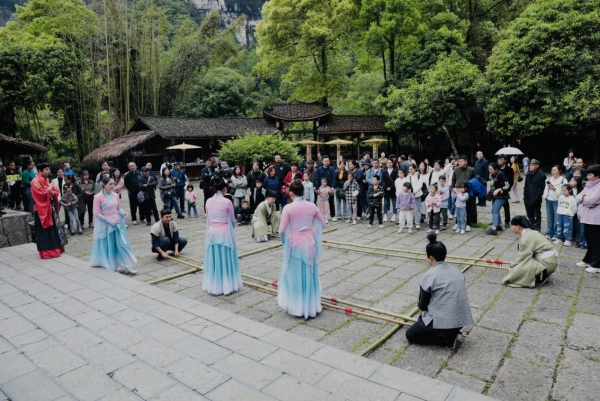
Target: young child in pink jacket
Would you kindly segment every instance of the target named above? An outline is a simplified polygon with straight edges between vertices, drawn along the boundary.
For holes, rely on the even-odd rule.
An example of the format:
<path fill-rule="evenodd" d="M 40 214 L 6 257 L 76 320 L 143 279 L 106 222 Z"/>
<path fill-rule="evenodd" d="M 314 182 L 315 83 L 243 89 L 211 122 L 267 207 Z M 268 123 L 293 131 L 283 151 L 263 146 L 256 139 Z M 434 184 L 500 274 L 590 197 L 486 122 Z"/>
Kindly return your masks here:
<path fill-rule="evenodd" d="M 432 184 L 429 188 L 429 194 L 425 200 L 425 204 L 427 208 L 427 212 L 429 217 L 429 229 L 427 233 L 433 232 L 435 227 L 435 234 L 439 234 L 440 224 L 441 198 L 437 192 L 437 184 Z"/>

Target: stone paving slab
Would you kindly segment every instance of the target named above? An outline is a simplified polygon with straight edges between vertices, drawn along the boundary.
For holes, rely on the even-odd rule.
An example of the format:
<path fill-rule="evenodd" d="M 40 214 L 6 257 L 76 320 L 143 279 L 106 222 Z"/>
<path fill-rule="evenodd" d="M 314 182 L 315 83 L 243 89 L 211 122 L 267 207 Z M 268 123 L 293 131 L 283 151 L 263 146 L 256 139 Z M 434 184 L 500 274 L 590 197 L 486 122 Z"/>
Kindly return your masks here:
<path fill-rule="evenodd" d="M 103 269 L 92 269 L 84 262 L 66 254 L 60 258 L 63 268 L 56 271 L 56 260 L 38 260 L 34 244 L 0 250 L 0 261 L 10 255 L 18 255 L 28 263 L 1 266 L 0 285 L 4 290 L 0 306 L 0 399 L 41 401 L 48 400 L 271 400 L 405 400 L 440 401 L 460 399 L 482 400 L 491 398 L 445 383 L 342 351 L 324 344 L 240 316 Z M 39 274 L 28 276 L 28 269 L 33 269 Z M 374 324 L 367 321 L 355 320 L 356 324 Z M 341 331 L 336 333 L 342 340 L 346 335 Z M 89 316 L 82 322 L 76 320 L 82 316 Z"/>

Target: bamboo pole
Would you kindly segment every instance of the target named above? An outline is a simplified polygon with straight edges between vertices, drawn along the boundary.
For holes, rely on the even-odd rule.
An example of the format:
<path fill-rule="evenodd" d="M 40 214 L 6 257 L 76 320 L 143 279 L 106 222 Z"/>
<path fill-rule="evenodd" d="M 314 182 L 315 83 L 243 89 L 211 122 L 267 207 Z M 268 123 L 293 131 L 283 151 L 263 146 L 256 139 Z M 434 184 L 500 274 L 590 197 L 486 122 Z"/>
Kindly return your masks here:
<path fill-rule="evenodd" d="M 413 260 L 426 261 L 421 257 L 413 256 L 387 253 L 383 252 L 377 252 L 373 250 L 365 250 L 357 248 L 354 244 L 354 248 L 350 248 L 327 243 L 326 245 L 331 248 L 349 251 L 362 252 L 362 253 L 373 254 L 409 259 Z M 508 268 L 496 265 L 488 265 L 480 263 L 468 262 L 471 266 L 477 266 L 487 268 L 493 268 L 503 270 L 508 270 Z M 466 261 L 460 264 L 467 263 Z"/>
<path fill-rule="evenodd" d="M 360 356 L 364 356 L 368 354 L 380 346 L 395 333 L 400 329 L 401 325 L 395 325 L 392 329 L 385 334 L 375 342 L 368 347 L 359 354 Z M 411 318 L 419 312 L 419 308 L 415 307 L 407 314 Z M 482 253 L 479 259 L 482 258 L 492 250 L 495 246 L 492 246 Z M 461 271 L 463 273 L 470 268 L 472 264 L 468 263 Z"/>
<path fill-rule="evenodd" d="M 348 246 L 356 247 L 357 246 L 364 248 L 371 249 L 387 251 L 412 254 L 421 255 L 425 255 L 425 252 L 414 251 L 401 249 L 397 249 L 381 247 L 366 245 L 362 245 L 331 240 L 322 240 L 326 244 L 332 244 Z M 450 258 L 455 259 L 467 260 L 480 261 L 485 261 L 485 258 L 480 258 L 472 257 L 447 255 L 446 259 Z M 507 265 L 513 263 L 511 262 L 502 261 L 502 263 Z"/>

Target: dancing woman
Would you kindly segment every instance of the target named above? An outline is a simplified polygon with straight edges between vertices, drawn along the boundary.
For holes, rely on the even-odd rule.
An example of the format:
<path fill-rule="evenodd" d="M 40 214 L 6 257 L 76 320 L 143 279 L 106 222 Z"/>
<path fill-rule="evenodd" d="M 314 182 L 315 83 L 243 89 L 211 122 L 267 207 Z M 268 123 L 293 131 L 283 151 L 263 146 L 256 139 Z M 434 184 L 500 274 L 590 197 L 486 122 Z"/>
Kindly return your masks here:
<path fill-rule="evenodd" d="M 242 281 L 234 233 L 235 219 L 232 201 L 224 197 L 228 187 L 223 178 L 219 177 L 214 181 L 215 195 L 208 200 L 206 204 L 207 217 L 204 271 L 202 289 L 215 295 L 227 295 L 238 290 L 242 287 Z"/>
<path fill-rule="evenodd" d="M 102 188 L 99 193 L 94 196 L 93 209 L 93 213 L 95 222 L 94 227 L 94 238 L 90 262 L 91 267 L 103 267 L 112 271 L 117 271 L 123 274 L 138 274 L 132 268 L 138 262 L 132 250 L 126 229 L 125 220 L 127 214 L 121 209 L 119 197 L 113 190 L 115 185 L 114 179 L 110 177 L 104 177 L 101 182 Z"/>
<path fill-rule="evenodd" d="M 304 186 L 300 180 L 294 180 L 290 185 L 289 194 L 293 202 L 284 208 L 279 229 L 284 248 L 284 259 L 278 285 L 278 304 L 291 315 L 307 318 L 316 316 L 322 309 L 320 300 L 321 294 L 321 286 L 319 276 L 318 264 L 321 251 L 321 241 L 322 233 L 325 222 L 316 205 L 303 200 Z"/>

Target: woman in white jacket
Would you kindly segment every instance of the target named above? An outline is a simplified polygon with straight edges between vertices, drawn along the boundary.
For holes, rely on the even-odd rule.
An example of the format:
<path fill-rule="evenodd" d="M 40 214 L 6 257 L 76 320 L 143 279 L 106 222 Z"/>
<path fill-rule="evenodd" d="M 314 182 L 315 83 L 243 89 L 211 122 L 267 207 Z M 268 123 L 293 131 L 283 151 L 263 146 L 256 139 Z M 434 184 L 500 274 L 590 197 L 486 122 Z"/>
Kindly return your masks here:
<path fill-rule="evenodd" d="M 233 194 L 233 198 L 234 210 L 237 210 L 237 208 L 241 207 L 242 202 L 245 200 L 247 192 L 248 184 L 247 179 L 241 172 L 241 168 L 236 165 L 233 170 L 233 174 L 230 180 L 230 186 L 236 189 Z"/>
<path fill-rule="evenodd" d="M 421 217 L 421 197 L 423 193 L 422 189 L 423 183 L 422 177 L 417 173 L 415 165 L 411 164 L 409 167 L 409 174 L 407 178 L 407 182 L 411 183 L 412 190 L 415 196 L 415 213 L 414 220 L 416 229 L 420 229 Z"/>
<path fill-rule="evenodd" d="M 556 225 L 557 219 L 558 201 L 561 195 L 561 189 L 563 184 L 568 184 L 567 180 L 560 175 L 560 169 L 558 165 L 554 165 L 551 170 L 551 177 L 546 179 L 546 185 L 544 190 L 543 197 L 546 201 L 547 221 L 547 230 L 546 237 L 554 241 L 556 240 Z"/>

